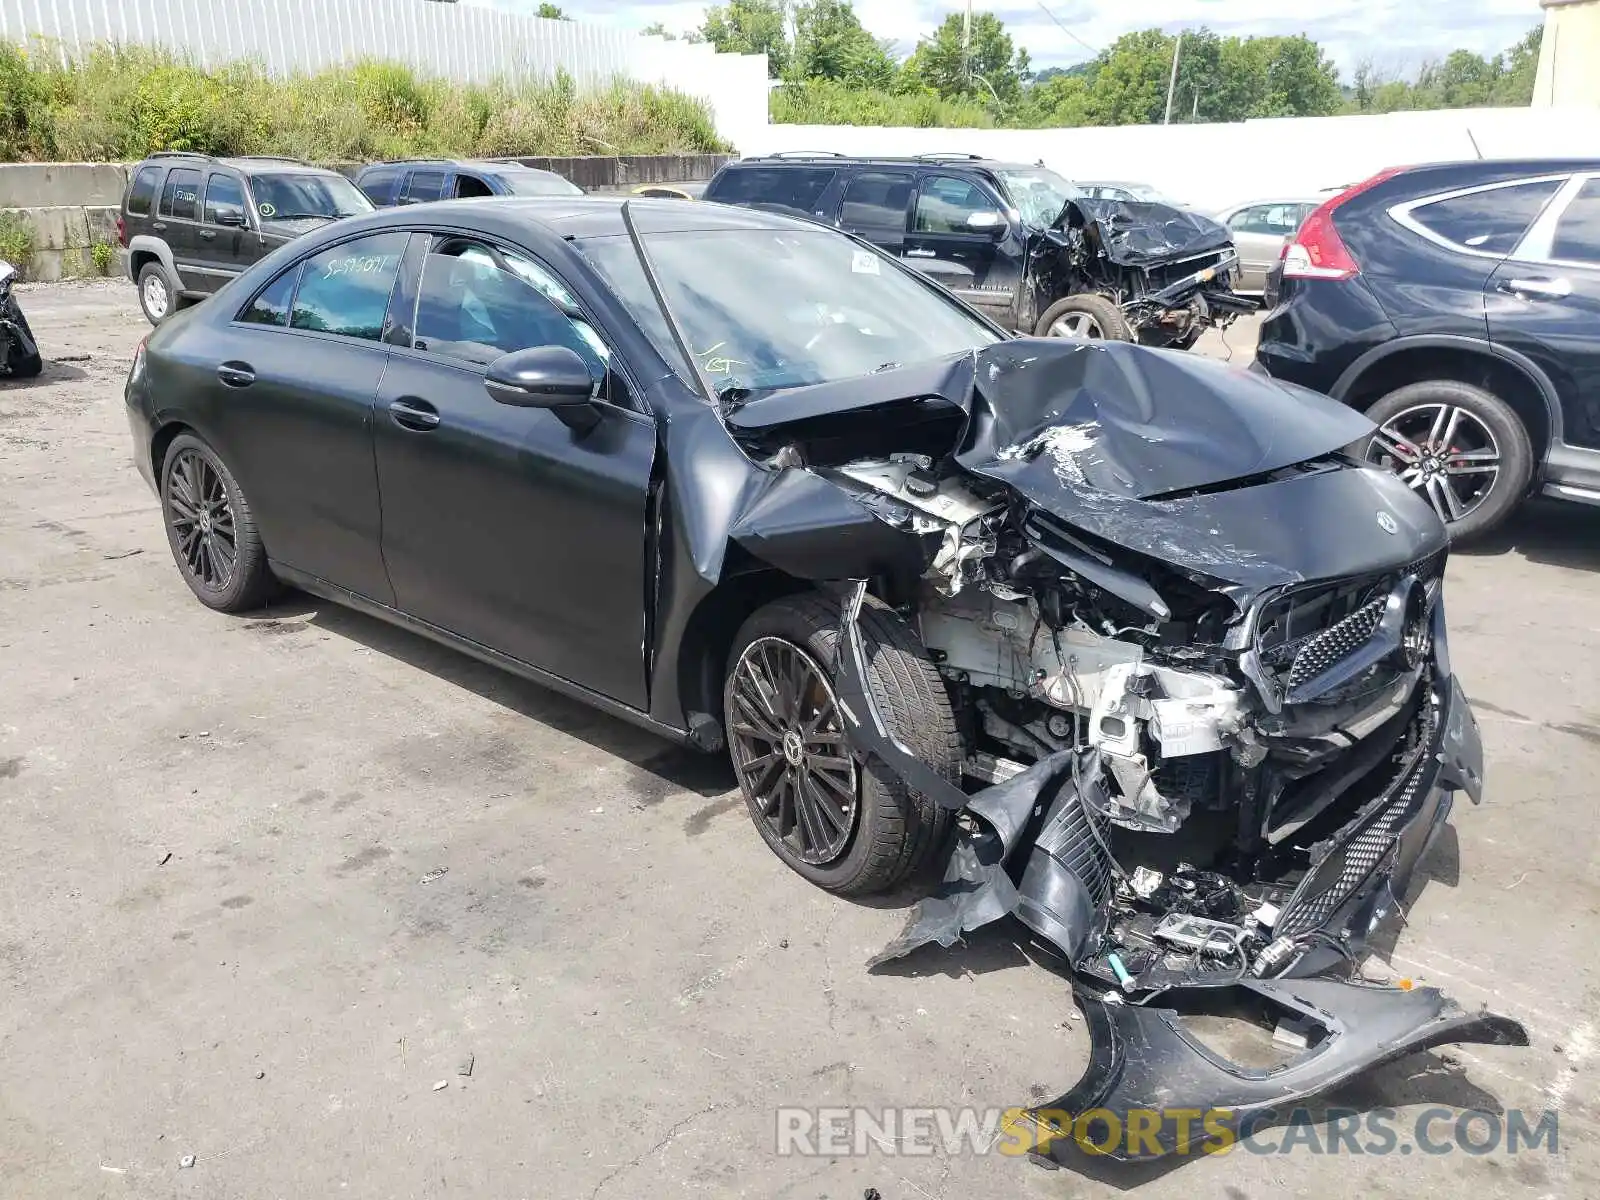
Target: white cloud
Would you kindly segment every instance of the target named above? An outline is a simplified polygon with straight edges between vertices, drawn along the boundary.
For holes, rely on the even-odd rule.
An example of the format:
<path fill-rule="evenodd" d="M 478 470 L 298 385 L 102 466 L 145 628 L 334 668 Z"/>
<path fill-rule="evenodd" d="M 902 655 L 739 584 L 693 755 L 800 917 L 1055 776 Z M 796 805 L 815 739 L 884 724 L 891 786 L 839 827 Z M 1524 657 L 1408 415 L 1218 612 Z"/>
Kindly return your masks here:
<path fill-rule="evenodd" d="M 1242 36 L 1304 33 L 1320 42 L 1345 74 L 1365 57 L 1385 66 L 1408 69 L 1461 47 L 1489 56 L 1506 48 L 1543 18 L 1537 0 L 1325 0 L 1307 6 L 1304 15 L 1293 15 L 1282 0 L 1143 0 L 1137 5 L 1107 6 L 1100 0 L 1042 0 L 1055 20 L 1034 0 L 1004 0 L 984 7 L 1001 18 L 1015 41 L 1027 49 L 1036 66 L 1075 64 L 1092 56 L 1084 44 L 1098 49 L 1135 30 L 1160 27 L 1170 32 L 1204 25 L 1221 34 Z M 573 18 L 637 29 L 658 21 L 677 32 L 698 27 L 706 4 L 676 0 L 572 0 L 562 5 Z M 918 37 L 930 33 L 956 5 L 929 0 L 856 0 L 856 9 L 866 27 L 878 36 L 894 40 L 901 54 L 910 52 Z M 535 11 L 540 0 L 465 0 L 509 10 Z"/>

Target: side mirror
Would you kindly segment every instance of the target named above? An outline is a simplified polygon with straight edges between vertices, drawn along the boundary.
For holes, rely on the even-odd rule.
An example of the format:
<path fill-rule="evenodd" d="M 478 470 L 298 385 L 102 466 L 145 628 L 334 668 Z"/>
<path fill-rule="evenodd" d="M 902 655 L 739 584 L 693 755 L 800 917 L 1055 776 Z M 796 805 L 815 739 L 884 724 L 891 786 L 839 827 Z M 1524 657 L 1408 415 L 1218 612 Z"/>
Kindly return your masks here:
<path fill-rule="evenodd" d="M 503 355 L 488 365 L 484 386 L 492 399 L 499 403 L 517 407 L 549 409 L 565 424 L 579 434 L 587 433 L 599 423 L 600 413 L 592 402 L 596 387 L 595 381 L 582 357 L 569 347 L 548 345 L 528 348 Z"/>
<path fill-rule="evenodd" d="M 996 211 L 986 210 L 981 210 L 970 213 L 966 222 L 967 229 L 974 232 L 985 233 L 997 236 L 1005 231 L 1007 224 L 1004 215 Z"/>
<path fill-rule="evenodd" d="M 248 224 L 242 211 L 229 209 L 218 211 L 215 217 L 215 223 L 219 225 L 237 228 L 244 228 Z"/>

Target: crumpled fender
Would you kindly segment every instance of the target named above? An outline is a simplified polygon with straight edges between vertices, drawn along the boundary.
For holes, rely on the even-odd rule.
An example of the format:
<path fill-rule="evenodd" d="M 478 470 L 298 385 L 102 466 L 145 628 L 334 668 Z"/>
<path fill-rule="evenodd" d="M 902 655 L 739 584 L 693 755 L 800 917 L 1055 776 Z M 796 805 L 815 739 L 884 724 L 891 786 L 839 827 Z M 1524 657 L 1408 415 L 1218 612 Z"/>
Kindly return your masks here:
<path fill-rule="evenodd" d="M 1217 1125 L 1248 1137 L 1253 1117 L 1324 1092 L 1361 1073 L 1416 1052 L 1446 1044 L 1471 1043 L 1527 1047 L 1526 1029 L 1514 1020 L 1487 1012 L 1467 1013 L 1435 988 L 1394 989 L 1322 979 L 1274 980 L 1243 979 L 1237 986 L 1293 1016 L 1307 1019 L 1324 1029 L 1326 1037 L 1294 1060 L 1272 1069 L 1250 1069 L 1232 1063 L 1191 1036 L 1182 1026 L 1174 1009 L 1136 1006 L 1078 989 L 1091 1040 L 1091 1061 L 1083 1079 L 1060 1099 L 1024 1114 L 1035 1127 L 1039 1150 L 1061 1163 L 1079 1147 L 1123 1162 L 1152 1159 L 1195 1148 L 1201 1140 L 1201 1121 L 1197 1115 L 1184 1143 L 1178 1121 L 1142 1119 L 1149 1136 L 1128 1138 L 1130 1113 L 1187 1111 L 1212 1114 Z"/>

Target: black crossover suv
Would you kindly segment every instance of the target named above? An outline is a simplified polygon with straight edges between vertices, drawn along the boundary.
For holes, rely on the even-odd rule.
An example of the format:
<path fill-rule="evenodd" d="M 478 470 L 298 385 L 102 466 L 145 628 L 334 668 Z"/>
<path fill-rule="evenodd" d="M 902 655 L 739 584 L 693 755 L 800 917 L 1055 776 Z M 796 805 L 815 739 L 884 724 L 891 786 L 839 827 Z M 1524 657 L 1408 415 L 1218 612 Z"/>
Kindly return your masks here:
<path fill-rule="evenodd" d="M 1043 165 L 1010 164 L 965 154 L 928 154 L 912 158 L 862 158 L 799 152 L 744 159 L 724 165 L 706 188 L 705 200 L 791 214 L 831 224 L 873 244 L 948 288 L 1006 328 L 1025 334 L 1134 341 L 1153 346 L 1188 349 L 1213 325 L 1225 325 L 1257 305 L 1232 294 L 1229 283 L 1238 261 L 1230 230 L 1206 216 L 1157 202 L 1093 198 Z"/>
<path fill-rule="evenodd" d="M 1433 506 L 1457 540 L 1491 530 L 1532 493 L 1600 504 L 1600 160 L 1456 162 L 1385 172 L 1327 201 L 1308 218 L 1284 253 L 1276 301 L 1262 327 L 1257 362 L 1274 376 L 1322 391 L 1366 413 L 1381 427 L 1367 448 L 1368 459 L 1391 469 Z"/>
<path fill-rule="evenodd" d="M 1014 912 L 1081 982 L 1096 1050 L 1089 1077 L 1055 1109 L 1188 1108 L 1246 1113 L 1308 1095 L 1416 1047 L 1460 1040 L 1526 1042 L 1513 1021 L 1460 1011 L 1432 989 L 1386 990 L 1333 979 L 1396 907 L 1458 793 L 1482 794 L 1482 746 L 1446 646 L 1443 524 L 1400 480 L 1343 456 L 1372 424 L 1328 398 L 1205 359 L 1119 343 L 1012 337 L 892 256 L 818 224 L 718 205 L 593 198 L 453 202 L 387 210 L 310 233 L 153 332 L 136 357 L 125 393 L 139 468 L 156 485 L 176 566 L 201 602 L 231 612 L 261 603 L 278 579 L 407 627 L 707 752 L 727 750 L 758 834 L 787 867 L 821 886 L 850 894 L 887 888 L 948 857 L 945 886 L 885 954 L 898 955 Z M 1174 1036 L 1173 1005 L 1215 990 L 1323 1028 L 1308 1056 L 1266 1074 L 1235 1067 Z"/>

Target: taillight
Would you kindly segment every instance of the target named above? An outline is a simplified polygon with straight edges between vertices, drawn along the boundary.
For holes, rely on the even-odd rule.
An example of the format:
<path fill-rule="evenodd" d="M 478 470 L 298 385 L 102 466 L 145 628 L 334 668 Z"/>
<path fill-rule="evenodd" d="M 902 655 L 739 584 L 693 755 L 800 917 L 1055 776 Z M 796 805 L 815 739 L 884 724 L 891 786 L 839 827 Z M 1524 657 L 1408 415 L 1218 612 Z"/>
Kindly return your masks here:
<path fill-rule="evenodd" d="M 116 226 L 119 245 L 125 249 L 128 245 L 128 237 L 124 216 L 118 215 L 116 219 Z"/>
<path fill-rule="evenodd" d="M 1359 274 L 1361 269 L 1343 242 L 1332 219 L 1336 210 L 1358 195 L 1380 184 L 1406 168 L 1390 168 L 1328 200 L 1309 215 L 1292 241 L 1286 244 L 1282 253 L 1283 278 L 1347 280 Z"/>

